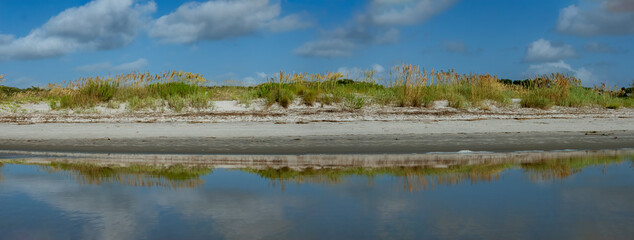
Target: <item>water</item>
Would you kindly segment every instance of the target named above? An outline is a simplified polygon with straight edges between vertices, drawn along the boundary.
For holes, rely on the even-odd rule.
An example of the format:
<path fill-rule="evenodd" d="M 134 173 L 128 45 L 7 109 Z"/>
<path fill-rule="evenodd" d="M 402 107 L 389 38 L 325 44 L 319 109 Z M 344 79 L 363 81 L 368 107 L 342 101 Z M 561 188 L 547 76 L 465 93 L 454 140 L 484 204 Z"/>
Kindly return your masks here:
<path fill-rule="evenodd" d="M 449 169 L 429 169 L 417 168 L 310 170 L 300 172 L 287 169 L 188 169 L 176 168 L 164 170 L 149 167 L 113 168 L 67 164 L 48 165 L 4 164 L 0 169 L 0 239 L 377 239 L 386 238 L 409 239 L 435 238 L 520 239 L 628 239 L 634 235 L 634 161 L 630 158 L 603 158 L 539 162 L 534 164 L 505 164 L 468 166 Z"/>

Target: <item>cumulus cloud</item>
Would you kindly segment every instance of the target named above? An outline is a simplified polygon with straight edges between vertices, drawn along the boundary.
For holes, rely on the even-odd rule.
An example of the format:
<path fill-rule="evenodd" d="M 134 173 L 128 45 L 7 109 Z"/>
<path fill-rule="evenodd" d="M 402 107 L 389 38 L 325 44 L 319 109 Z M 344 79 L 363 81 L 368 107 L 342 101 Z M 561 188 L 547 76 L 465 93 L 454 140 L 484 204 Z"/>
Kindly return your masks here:
<path fill-rule="evenodd" d="M 138 60 L 130 62 L 122 63 L 118 65 L 113 65 L 109 62 L 105 62 L 85 65 L 77 67 L 76 70 L 84 72 L 90 72 L 113 71 L 125 71 L 140 70 L 149 66 L 149 64 L 147 60 L 143 58 L 138 59 Z"/>
<path fill-rule="evenodd" d="M 398 28 L 404 25 L 418 24 L 428 19 L 433 16 L 446 10 L 454 4 L 458 0 L 372 0 L 364 13 L 359 14 L 348 22 L 346 26 L 336 28 L 335 30 L 322 32 L 317 40 L 310 41 L 295 49 L 295 54 L 306 57 L 319 57 L 326 58 L 351 56 L 359 49 L 365 47 L 378 44 L 389 44 L 398 42 L 400 32 Z"/>
<path fill-rule="evenodd" d="M 149 36 L 161 39 L 166 42 L 188 44 L 206 40 L 210 41 L 243 36 L 251 34 L 257 31 L 264 30 L 273 32 L 288 31 L 300 28 L 306 27 L 310 24 L 303 21 L 297 13 L 280 18 L 281 10 L 280 3 L 271 4 L 268 0 L 216 0 L 214 1 L 185 3 L 173 12 L 157 19 L 149 32 Z"/>
<path fill-rule="evenodd" d="M 587 4 L 592 7 L 582 8 L 576 5 L 571 5 L 561 10 L 559 16 L 556 27 L 559 32 L 572 35 L 585 36 L 618 35 L 625 35 L 634 34 L 634 1 L 628 0 L 602 0 L 600 4 Z"/>
<path fill-rule="evenodd" d="M 123 47 L 129 44 L 136 36 L 139 28 L 143 27 L 143 23 L 148 14 L 156 10 L 156 6 L 154 2 L 137 3 L 133 0 L 96 0 L 79 7 L 70 8 L 51 18 L 42 26 L 31 31 L 28 35 L 18 38 L 11 35 L 0 35 L 0 59 L 38 59 L 56 57 L 71 53 L 80 50 L 108 50 Z"/>
<path fill-rule="evenodd" d="M 588 69 L 583 67 L 579 68 L 574 68 L 570 65 L 562 60 L 558 60 L 560 61 L 537 64 L 530 65 L 528 69 L 524 74 L 530 76 L 545 74 L 556 73 L 561 73 L 570 74 L 582 81 L 583 85 L 589 86 L 596 85 L 600 83 L 597 77 Z"/>
<path fill-rule="evenodd" d="M 540 39 L 526 46 L 526 55 L 524 60 L 528 62 L 548 62 L 560 60 L 569 58 L 573 58 L 577 56 L 577 55 L 574 49 L 571 45 L 558 43 L 552 43 L 549 41 L 544 39 Z"/>

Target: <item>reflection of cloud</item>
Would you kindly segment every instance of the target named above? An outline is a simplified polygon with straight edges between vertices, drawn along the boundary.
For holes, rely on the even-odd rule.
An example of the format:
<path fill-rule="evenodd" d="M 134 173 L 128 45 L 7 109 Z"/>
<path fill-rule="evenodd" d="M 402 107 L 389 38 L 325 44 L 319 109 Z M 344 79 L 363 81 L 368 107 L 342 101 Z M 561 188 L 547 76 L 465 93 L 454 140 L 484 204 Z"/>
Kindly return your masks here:
<path fill-rule="evenodd" d="M 591 212 L 591 217 L 578 217 L 584 214 L 571 214 L 571 216 L 563 216 L 561 221 L 565 221 L 572 225 L 576 226 L 570 238 L 575 239 L 623 239 L 624 232 L 630 236 L 634 236 L 634 230 L 631 226 L 631 221 L 634 211 L 632 203 L 634 203 L 634 192 L 631 185 L 614 186 L 605 188 L 595 187 L 588 187 L 592 184 L 589 182 L 578 186 L 560 189 L 561 205 L 564 209 L 569 208 L 569 212 L 573 212 L 577 209 L 589 209 Z M 597 219 L 611 219 L 611 221 L 597 221 Z"/>
<path fill-rule="evenodd" d="M 236 190 L 202 191 L 189 190 L 182 191 L 178 194 L 157 194 L 149 197 L 156 200 L 159 205 L 163 207 L 169 207 L 182 214 L 188 219 L 213 219 L 214 230 L 221 233 L 228 239 L 250 239 L 275 238 L 283 235 L 292 227 L 292 222 L 285 219 L 284 212 L 284 206 L 288 204 L 289 199 L 281 198 L 277 196 L 270 197 L 260 195 L 250 191 Z"/>
<path fill-rule="evenodd" d="M 84 227 L 85 237 L 124 239 L 133 238 L 154 238 L 143 232 L 165 225 L 181 230 L 191 227 L 198 236 L 218 236 L 230 239 L 292 239 L 340 237 L 354 239 L 373 237 L 402 239 L 445 238 L 562 238 L 622 239 L 633 235 L 629 219 L 634 213 L 631 169 L 628 162 L 617 167 L 608 164 L 604 176 L 600 175 L 603 166 L 592 167 L 562 181 L 534 183 L 523 177 L 526 173 L 519 169 L 505 171 L 498 179 L 499 167 L 473 166 L 482 172 L 489 173 L 479 176 L 469 171 L 457 178 L 447 177 L 435 181 L 448 183 L 431 191 L 409 192 L 400 191 L 409 177 L 393 177 L 397 174 L 342 175 L 337 185 L 306 181 L 301 185 L 289 184 L 284 193 L 267 185 L 268 180 L 243 172 L 222 170 L 204 178 L 206 185 L 196 189 L 165 190 L 161 188 L 134 188 L 120 185 L 88 186 L 79 185 L 66 175 L 58 173 L 36 172 L 34 167 L 26 167 L 14 172 L 4 167 L 5 181 L 0 183 L 0 194 L 7 192 L 20 192 L 62 211 L 65 216 L 76 217 L 98 227 Z M 551 169 L 553 164 L 540 164 L 533 169 Z M 157 234 L 163 234 L 173 229 L 158 229 Z M 598 161 L 612 164 L 622 161 Z M 573 166 L 580 166 L 575 159 Z"/>
<path fill-rule="evenodd" d="M 144 200 L 136 198 L 134 189 L 124 188 L 112 188 L 106 191 L 101 188 L 69 184 L 67 178 L 61 174 L 26 174 L 7 178 L 4 183 L 10 190 L 25 193 L 39 201 L 44 202 L 69 214 L 79 216 L 87 214 L 92 216 L 88 223 L 103 226 L 102 232 L 87 231 L 84 239 L 99 235 L 101 239 L 136 239 L 135 235 L 143 227 L 141 218 L 153 218 L 154 214 L 147 206 Z"/>
<path fill-rule="evenodd" d="M 156 205 L 168 208 L 177 213 L 181 214 L 184 219 L 198 222 L 210 219 L 214 227 L 209 231 L 217 232 L 229 239 L 247 239 L 272 238 L 283 235 L 292 225 L 284 216 L 284 206 L 296 205 L 291 198 L 263 195 L 251 190 L 228 190 L 231 186 L 226 189 L 206 190 L 205 189 L 170 191 L 165 192 L 162 188 L 153 188 L 149 191 L 141 191 L 137 188 L 128 187 L 117 184 L 91 185 L 80 185 L 70 181 L 66 172 L 52 173 L 39 173 L 13 174 L 4 181 L 1 186 L 8 188 L 7 190 L 24 193 L 37 200 L 63 211 L 67 214 L 89 219 L 87 223 L 95 226 L 87 227 L 86 238 L 96 237 L 100 239 L 135 239 L 142 233 L 156 224 L 157 213 Z M 36 171 L 33 166 L 30 171 Z"/>

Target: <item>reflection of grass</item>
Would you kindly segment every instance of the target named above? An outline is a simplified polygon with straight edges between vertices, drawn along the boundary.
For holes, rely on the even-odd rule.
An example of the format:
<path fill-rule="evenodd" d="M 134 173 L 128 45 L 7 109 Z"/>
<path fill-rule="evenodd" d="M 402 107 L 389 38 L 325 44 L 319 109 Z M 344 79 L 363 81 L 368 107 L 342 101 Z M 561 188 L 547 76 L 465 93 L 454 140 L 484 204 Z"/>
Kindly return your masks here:
<path fill-rule="evenodd" d="M 285 184 L 301 184 L 305 183 L 336 184 L 343 183 L 346 178 L 353 176 L 365 177 L 369 180 L 382 176 L 393 177 L 406 191 L 425 190 L 440 185 L 450 185 L 468 182 L 474 183 L 481 182 L 497 181 L 503 172 L 509 169 L 518 168 L 528 175 L 531 180 L 538 181 L 564 179 L 582 171 L 585 167 L 615 164 L 624 162 L 634 164 L 634 155 L 623 155 L 621 156 L 603 156 L 551 159 L 542 160 L 537 162 L 517 164 L 510 163 L 468 165 L 457 165 L 446 168 L 406 167 L 374 168 L 355 167 L 351 168 L 311 168 L 296 170 L 289 168 L 267 168 L 263 169 L 245 168 L 240 170 L 268 179 L 274 184 L 280 184 L 283 189 Z M 133 186 L 157 186 L 177 188 L 184 187 L 196 187 L 202 184 L 200 176 L 211 173 L 213 169 L 206 167 L 191 167 L 180 165 L 165 166 L 145 165 L 130 165 L 126 166 L 112 165 L 98 165 L 86 163 L 64 163 L 34 164 L 43 166 L 46 171 L 53 172 L 65 171 L 71 174 L 79 183 L 88 184 L 117 183 Z M 3 161 L 7 163 L 25 164 L 18 161 Z M 0 161 L 0 169 L 4 165 Z"/>
<path fill-rule="evenodd" d="M 331 168 L 317 169 L 310 168 L 301 170 L 295 170 L 288 168 L 272 169 L 274 168 L 260 169 L 254 169 L 250 168 L 242 169 L 243 171 L 256 174 L 262 177 L 281 184 L 283 188 L 285 183 L 326 183 L 335 184 L 343 182 L 343 179 L 350 176 L 361 176 L 371 179 L 380 176 L 391 176 L 399 178 L 402 181 L 404 189 L 409 190 L 425 189 L 433 187 L 437 184 L 456 184 L 468 180 L 472 182 L 485 181 L 489 181 L 497 179 L 500 173 L 509 168 L 515 166 L 512 164 L 484 164 L 482 165 L 460 165 L 447 168 L 400 167 L 390 168 L 343 168 L 335 169 Z"/>
<path fill-rule="evenodd" d="M 576 158 L 560 159 L 546 160 L 539 162 L 521 164 L 521 168 L 527 173 L 531 179 L 535 180 L 564 179 L 577 173 L 582 171 L 582 169 L 591 166 L 602 166 L 623 162 L 632 156 L 618 156 L 616 157 L 590 157 Z"/>
<path fill-rule="evenodd" d="M 113 166 L 104 166 L 82 163 L 52 163 L 48 165 L 55 170 L 77 171 L 85 175 L 98 177 L 102 176 L 106 177 L 118 174 L 141 174 L 161 177 L 172 180 L 184 180 L 197 178 L 203 175 L 211 173 L 213 169 L 198 167 L 186 167 L 182 165 L 173 165 L 168 167 L 147 165 L 130 165 L 125 167 L 112 165 Z"/>
<path fill-rule="evenodd" d="M 539 162 L 519 164 L 508 163 L 500 164 L 460 165 L 444 168 L 403 167 L 391 168 L 333 168 L 315 169 L 311 168 L 299 170 L 295 170 L 288 168 L 272 169 L 274 168 L 260 169 L 247 168 L 242 171 L 256 174 L 284 187 L 284 184 L 291 183 L 299 184 L 304 183 L 318 183 L 337 184 L 342 183 L 345 178 L 352 176 L 361 176 L 370 179 L 380 176 L 393 176 L 399 179 L 404 189 L 408 191 L 432 188 L 438 185 L 448 185 L 457 184 L 467 181 L 474 183 L 484 181 L 493 181 L 498 180 L 501 173 L 512 168 L 519 168 L 526 172 L 532 180 L 563 179 L 581 171 L 584 167 L 613 164 L 623 162 L 629 159 L 634 164 L 631 156 L 622 156 L 618 157 L 588 157 L 544 160 Z"/>
<path fill-rule="evenodd" d="M 145 187 L 159 186 L 176 188 L 187 187 L 195 187 L 203 183 L 198 177 L 212 172 L 212 168 L 200 167 L 186 167 L 182 165 L 174 165 L 166 167 L 161 166 L 143 165 L 115 166 L 117 165 L 105 166 L 83 163 L 51 163 L 43 166 L 46 170 L 51 172 L 64 171 L 70 172 L 80 183 L 89 184 L 117 183 L 134 186 L 147 186 Z"/>

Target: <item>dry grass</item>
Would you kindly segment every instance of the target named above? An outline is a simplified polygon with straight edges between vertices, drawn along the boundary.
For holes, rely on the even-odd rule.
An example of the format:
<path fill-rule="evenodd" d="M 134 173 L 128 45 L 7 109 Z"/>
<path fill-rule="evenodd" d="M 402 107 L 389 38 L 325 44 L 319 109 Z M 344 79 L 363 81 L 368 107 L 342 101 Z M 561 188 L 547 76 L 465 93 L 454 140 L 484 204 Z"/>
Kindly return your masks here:
<path fill-rule="evenodd" d="M 331 72 L 313 74 L 305 73 L 281 73 L 256 86 L 206 86 L 207 81 L 202 75 L 178 71 L 156 74 L 134 72 L 113 77 L 96 77 L 80 78 L 74 81 L 51 84 L 45 89 L 34 88 L 28 89 L 9 88 L 0 86 L 0 101 L 25 102 L 49 102 L 53 109 L 89 108 L 101 104 L 108 106 L 113 102 L 128 103 L 129 111 L 168 109 L 176 111 L 208 109 L 212 100 L 236 100 L 248 106 L 255 99 L 264 99 L 269 106 L 276 104 L 286 108 L 296 99 L 307 106 L 336 104 L 349 109 L 361 109 L 369 103 L 385 106 L 414 107 L 428 107 L 438 100 L 449 100 L 449 106 L 456 108 L 488 107 L 490 103 L 497 105 L 506 105 L 510 103 L 511 98 L 522 98 L 521 106 L 525 107 L 545 109 L 554 106 L 581 107 L 588 106 L 600 106 L 608 108 L 633 107 L 634 99 L 626 96 L 622 89 L 601 86 L 590 89 L 582 87 L 579 80 L 572 76 L 561 74 L 540 75 L 516 84 L 509 80 L 500 80 L 497 76 L 488 74 L 459 74 L 455 70 L 445 71 L 427 70 L 417 66 L 404 64 L 395 67 L 388 72 L 385 79 L 378 77 L 374 71 L 368 70 L 355 74 L 355 79 L 349 79 L 343 73 Z"/>

